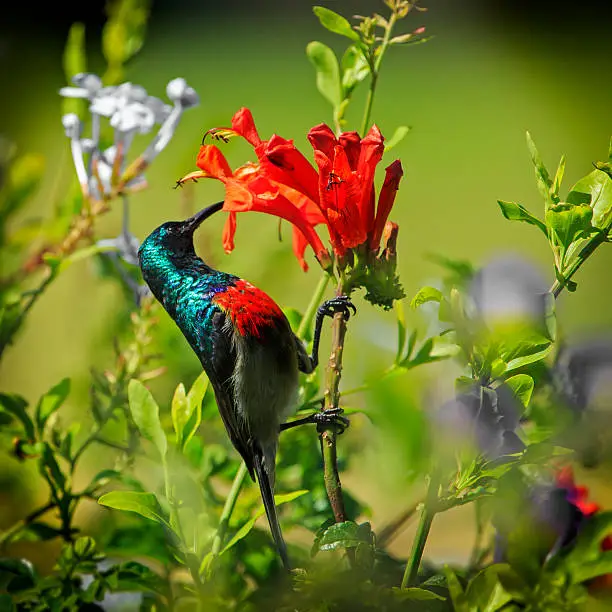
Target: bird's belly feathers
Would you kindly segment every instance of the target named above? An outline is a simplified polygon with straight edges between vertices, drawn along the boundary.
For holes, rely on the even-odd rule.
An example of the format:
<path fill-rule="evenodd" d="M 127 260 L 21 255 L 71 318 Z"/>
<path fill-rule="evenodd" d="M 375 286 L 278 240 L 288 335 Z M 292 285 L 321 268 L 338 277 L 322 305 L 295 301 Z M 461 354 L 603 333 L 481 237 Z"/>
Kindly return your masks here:
<path fill-rule="evenodd" d="M 279 341 L 263 344 L 256 340 L 244 338 L 235 333 L 236 342 L 237 364 L 233 377 L 234 399 L 239 418 L 244 418 L 251 435 L 263 444 L 275 444 L 278 437 L 280 424 L 285 420 L 295 406 L 298 386 L 298 369 L 296 352 L 292 343 Z"/>

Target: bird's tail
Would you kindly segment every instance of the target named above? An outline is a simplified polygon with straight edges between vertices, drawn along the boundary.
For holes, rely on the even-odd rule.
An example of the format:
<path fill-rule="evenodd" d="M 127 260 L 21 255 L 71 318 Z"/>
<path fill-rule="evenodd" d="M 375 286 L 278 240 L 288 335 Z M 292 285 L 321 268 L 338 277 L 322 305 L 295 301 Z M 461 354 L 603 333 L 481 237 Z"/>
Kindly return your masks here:
<path fill-rule="evenodd" d="M 286 571 L 291 569 L 286 545 L 282 534 L 277 515 L 273 492 L 274 472 L 275 466 L 273 460 L 270 466 L 267 461 L 264 466 L 265 460 L 261 452 L 255 452 L 254 457 L 254 466 L 266 514 L 270 527 L 273 538 Z M 268 470 L 272 471 L 271 475 Z"/>

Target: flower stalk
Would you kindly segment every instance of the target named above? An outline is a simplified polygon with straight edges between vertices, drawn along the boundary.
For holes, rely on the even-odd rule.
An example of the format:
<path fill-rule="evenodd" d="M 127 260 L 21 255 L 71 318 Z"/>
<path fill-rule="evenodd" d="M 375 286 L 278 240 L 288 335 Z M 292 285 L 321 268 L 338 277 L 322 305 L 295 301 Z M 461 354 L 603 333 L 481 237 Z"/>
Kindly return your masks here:
<path fill-rule="evenodd" d="M 345 522 L 347 518 L 338 467 L 336 442 L 337 434 L 335 426 L 332 424 L 320 429 L 320 437 L 324 467 L 324 480 L 327 494 L 334 514 L 334 518 L 337 523 Z M 331 352 L 326 371 L 326 386 L 324 396 L 324 409 L 331 409 L 339 407 L 340 393 L 339 388 L 342 370 L 342 361 L 345 337 L 347 328 L 344 312 L 336 312 L 333 318 L 332 327 Z M 348 295 L 342 279 L 338 284 L 337 295 Z"/>

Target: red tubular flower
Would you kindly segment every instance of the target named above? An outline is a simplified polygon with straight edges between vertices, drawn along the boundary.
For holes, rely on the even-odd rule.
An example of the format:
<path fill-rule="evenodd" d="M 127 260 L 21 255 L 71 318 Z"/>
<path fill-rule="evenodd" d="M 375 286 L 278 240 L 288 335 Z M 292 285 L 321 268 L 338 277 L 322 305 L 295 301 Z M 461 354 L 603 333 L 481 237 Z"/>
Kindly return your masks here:
<path fill-rule="evenodd" d="M 254 211 L 271 214 L 287 220 L 297 228 L 306 243 L 311 245 L 317 258 L 325 269 L 329 264 L 329 256 L 325 247 L 314 229 L 312 218 L 302 210 L 304 204 L 299 202 L 300 194 L 294 197 L 286 187 L 267 178 L 257 165 L 247 163 L 233 172 L 220 150 L 214 145 L 202 145 L 197 160 L 197 165 L 201 169 L 182 178 L 180 182 L 202 178 L 214 178 L 224 183 L 226 191 L 224 209 L 230 213 L 225 226 L 223 236 L 224 247 L 228 253 L 235 247 L 233 241 L 236 225 L 236 212 Z M 295 253 L 304 268 L 303 251 Z M 291 194 L 291 200 L 287 198 Z"/>
<path fill-rule="evenodd" d="M 308 138 L 314 149 L 314 158 L 318 172 L 290 140 L 274 135 L 268 140 L 261 140 L 250 111 L 244 107 L 233 116 L 231 128 L 210 130 L 224 140 L 227 135 L 239 135 L 252 145 L 258 160 L 258 165 L 246 164 L 232 173 L 218 148 L 203 144 L 197 163 L 201 171 L 186 176 L 181 181 L 206 176 L 221 179 L 226 185 L 225 210 L 232 213 L 256 210 L 284 218 L 294 224 L 293 249 L 303 268 L 305 247 L 310 244 L 320 262 L 325 263 L 325 250 L 314 229 L 317 224 L 325 224 L 328 228 L 331 244 L 337 256 L 343 257 L 349 249 L 365 244 L 376 253 L 403 173 L 399 159 L 386 168 L 386 176 L 379 197 L 377 211 L 375 201 L 374 174 L 384 152 L 384 138 L 375 125 L 362 140 L 356 132 L 345 132 L 337 138 L 327 125 L 321 124 L 311 129 Z M 230 214 L 224 233 L 225 250 L 232 250 L 236 221 L 235 215 Z"/>

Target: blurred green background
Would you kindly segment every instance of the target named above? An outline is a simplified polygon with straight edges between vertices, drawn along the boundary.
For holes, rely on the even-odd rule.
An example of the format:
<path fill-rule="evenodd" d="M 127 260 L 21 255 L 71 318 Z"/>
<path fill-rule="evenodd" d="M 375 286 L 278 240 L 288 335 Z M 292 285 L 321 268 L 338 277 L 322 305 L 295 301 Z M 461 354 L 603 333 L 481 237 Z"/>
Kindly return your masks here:
<path fill-rule="evenodd" d="M 552 266 L 547 245 L 534 227 L 507 223 L 498 210 L 496 199 L 516 200 L 538 213 L 542 207 L 524 140 L 529 129 L 548 167 L 555 167 L 562 153 L 568 154 L 564 193 L 600 159 L 605 159 L 612 130 L 612 81 L 609 70 L 610 6 L 586 2 L 570 9 L 546 1 L 535 8 L 530 3 L 430 0 L 427 12 L 415 12 L 404 24 L 407 31 L 423 25 L 434 38 L 424 45 L 391 49 L 385 61 L 372 117 L 387 137 L 402 123 L 413 128 L 405 140 L 388 154 L 387 163 L 400 156 L 406 173 L 391 218 L 400 224 L 399 269 L 408 298 L 422 285 L 435 283 L 442 270 L 424 256 L 434 252 L 482 265 L 498 253 L 514 252 L 532 260 L 552 283 Z M 132 231 L 142 240 L 155 226 L 221 198 L 222 185 L 202 180 L 190 190 L 172 190 L 176 179 L 192 170 L 202 136 L 210 127 L 228 125 L 234 112 L 243 105 L 251 109 L 263 138 L 275 132 L 292 139 L 309 155 L 306 133 L 313 124 L 332 121 L 330 108 L 314 89 L 314 72 L 303 51 L 310 40 L 321 40 L 341 52 L 344 41 L 319 27 L 308 2 L 153 2 L 145 46 L 127 68 L 126 79 L 144 86 L 150 94 L 164 99 L 166 82 L 179 75 L 201 95 L 201 106 L 186 113 L 172 142 L 147 173 L 150 189 L 132 196 Z M 18 146 L 19 152 L 39 152 L 47 161 L 44 183 L 22 219 L 49 215 L 54 195 L 65 191 L 74 179 L 68 144 L 61 123 L 62 52 L 70 22 L 85 21 L 90 72 L 103 72 L 99 35 L 104 19 L 102 2 L 50 5 L 34 15 L 34 8 L 11 6 L 2 26 L 0 42 L 0 133 Z M 0 373 L 1 389 L 22 394 L 33 402 L 62 377 L 71 376 L 75 384 L 69 402 L 73 419 L 85 419 L 89 367 L 106 368 L 113 360 L 112 340 L 122 326 L 130 306 L 116 284 L 99 278 L 90 262 L 82 262 L 62 275 L 33 310 L 18 342 L 7 351 Z M 320 276 L 315 265 L 304 275 L 292 255 L 288 227 L 279 243 L 277 220 L 254 214 L 239 218 L 235 252 L 227 257 L 221 247 L 222 218 L 212 219 L 198 234 L 198 250 L 211 264 L 244 277 L 265 290 L 281 304 L 303 310 Z M 395 437 L 394 453 L 382 451 L 394 427 L 379 433 L 364 417 L 358 416 L 340 443 L 365 449 L 354 461 L 344 484 L 372 506 L 374 530 L 412 502 L 421 486 L 412 487 L 410 458 L 419 456 L 409 432 Z M 563 295 L 558 307 L 560 330 L 565 336 L 608 332 L 612 326 L 610 279 L 612 249 L 604 246 L 577 276 L 578 293 Z M 395 349 L 394 313 L 383 313 L 356 298 L 359 314 L 352 322 L 345 353 L 344 388 L 353 388 L 391 364 Z M 428 405 L 451 393 L 455 372 L 449 364 L 423 367 L 393 382 L 389 397 L 401 397 L 412 420 Z M 437 518 L 426 554 L 445 560 L 462 560 L 469 549 L 472 510 L 462 509 Z M 199 372 L 199 363 L 164 314 L 160 323 L 174 339 L 165 358 L 175 366 L 152 386 L 162 406 L 180 379 L 189 384 Z M 341 1 L 324 4 L 347 16 L 385 10 L 381 1 Z M 15 504 L 29 504 L 37 497 L 26 480 L 19 492 L 1 498 L 7 525 Z M 254 157 L 249 146 L 234 140 L 222 148 L 234 166 Z M 115 237 L 121 225 L 119 208 L 103 218 L 98 227 L 98 237 Z M 366 89 L 357 92 L 348 114 L 348 129 L 358 129 Z M 591 475 L 594 499 L 612 505 L 612 492 Z M 413 533 L 408 528 L 390 549 L 405 556 Z M 384 400 L 356 395 L 346 399 L 349 405 L 379 404 Z M 410 326 L 425 327 L 420 313 L 408 313 Z M 13 472 L 19 466 L 12 460 L 1 469 Z M 138 152 L 146 136 L 131 149 Z"/>

